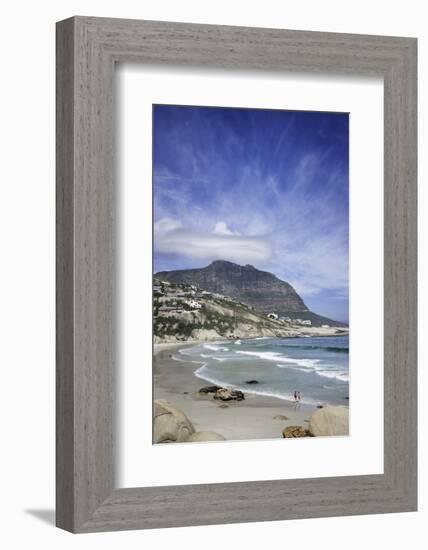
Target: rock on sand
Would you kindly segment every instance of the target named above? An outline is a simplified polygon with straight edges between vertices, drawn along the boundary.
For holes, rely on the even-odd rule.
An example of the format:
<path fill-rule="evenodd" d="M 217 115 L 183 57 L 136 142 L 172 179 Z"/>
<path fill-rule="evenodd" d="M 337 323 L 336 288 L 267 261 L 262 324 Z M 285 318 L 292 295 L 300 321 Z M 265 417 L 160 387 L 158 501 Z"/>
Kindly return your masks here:
<path fill-rule="evenodd" d="M 329 406 L 318 410 L 311 415 L 309 423 L 309 431 L 312 436 L 334 436 L 349 435 L 349 408 L 342 406 Z"/>
<path fill-rule="evenodd" d="M 195 432 L 194 426 L 183 412 L 178 408 L 164 400 L 156 400 L 154 404 L 154 443 L 182 442 L 222 441 L 226 439 L 215 431 L 203 431 Z"/>
<path fill-rule="evenodd" d="M 182 411 L 164 400 L 156 400 L 154 404 L 154 443 L 173 442 L 181 442 L 188 441 L 191 435 L 195 433 L 194 426 Z"/>
<path fill-rule="evenodd" d="M 226 388 L 219 388 L 214 395 L 214 399 L 219 399 L 223 401 L 229 401 L 234 400 L 241 401 L 245 399 L 245 397 L 242 391 L 238 390 L 234 390 Z"/>
<path fill-rule="evenodd" d="M 307 437 L 310 435 L 307 430 L 306 430 L 301 426 L 290 426 L 285 428 L 282 432 L 283 438 L 294 438 Z"/>

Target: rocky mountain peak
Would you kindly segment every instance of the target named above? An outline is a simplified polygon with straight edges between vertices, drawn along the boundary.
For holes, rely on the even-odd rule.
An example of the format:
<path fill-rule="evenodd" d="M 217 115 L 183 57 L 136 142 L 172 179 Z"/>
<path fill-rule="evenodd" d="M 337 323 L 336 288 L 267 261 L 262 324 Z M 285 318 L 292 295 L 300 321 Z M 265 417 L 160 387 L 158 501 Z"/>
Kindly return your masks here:
<path fill-rule="evenodd" d="M 216 260 L 204 268 L 159 272 L 154 277 L 172 282 L 194 284 L 203 289 L 208 291 L 222 294 L 245 303 L 264 313 L 274 312 L 283 313 L 309 311 L 303 300 L 289 283 L 281 280 L 271 273 L 260 270 L 249 264 L 243 266 L 226 260 Z"/>

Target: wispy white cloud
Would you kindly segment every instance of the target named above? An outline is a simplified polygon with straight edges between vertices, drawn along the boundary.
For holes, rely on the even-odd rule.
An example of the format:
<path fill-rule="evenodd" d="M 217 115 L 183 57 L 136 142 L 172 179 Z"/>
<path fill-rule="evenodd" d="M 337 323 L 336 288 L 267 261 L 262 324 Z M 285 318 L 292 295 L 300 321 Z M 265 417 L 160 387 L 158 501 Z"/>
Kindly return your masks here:
<path fill-rule="evenodd" d="M 182 228 L 182 222 L 178 220 L 166 217 L 155 222 L 154 227 L 154 231 L 155 235 L 164 235 Z"/>
<path fill-rule="evenodd" d="M 168 127 L 168 134 L 159 134 L 159 157 L 154 169 L 155 209 L 155 253 L 163 269 L 198 266 L 215 259 L 223 259 L 241 263 L 251 263 L 291 283 L 304 298 L 320 300 L 327 294 L 326 304 L 332 299 L 343 300 L 348 295 L 348 214 L 347 207 L 348 178 L 346 155 L 339 151 L 328 121 L 319 131 L 320 138 L 309 128 L 303 127 L 305 139 L 301 139 L 301 128 L 298 117 L 284 117 L 284 124 L 279 124 L 275 114 L 268 125 L 256 123 L 264 120 L 260 113 L 250 117 L 248 125 L 240 127 L 240 117 L 229 111 L 218 115 L 218 119 L 201 112 L 188 113 Z M 346 134 L 342 132 L 338 137 L 344 142 Z M 228 112 L 231 118 L 226 123 L 224 118 Z M 167 143 L 169 147 L 167 156 L 164 149 Z"/>
<path fill-rule="evenodd" d="M 213 233 L 217 235 L 240 235 L 240 233 L 238 232 L 234 232 L 230 230 L 226 223 L 224 221 L 220 221 L 215 224 L 214 228 Z"/>
<path fill-rule="evenodd" d="M 273 261 L 275 272 L 294 286 L 298 292 L 306 296 L 315 294 L 327 289 L 342 295 L 348 291 L 348 250 L 346 241 L 339 235 L 318 236 L 314 235 L 312 239 L 296 240 L 283 244 L 278 244 L 275 250 L 275 260 Z M 282 257 L 285 261 L 281 262 Z"/>
<path fill-rule="evenodd" d="M 155 248 L 159 253 L 168 254 L 177 254 L 196 259 L 205 259 L 209 261 L 217 259 L 222 259 L 244 263 L 251 262 L 255 263 L 264 262 L 270 258 L 271 250 L 269 242 L 260 238 L 242 236 L 231 231 L 224 222 L 218 222 L 211 233 L 198 232 L 182 228 L 181 221 L 165 218 L 155 223 Z"/>

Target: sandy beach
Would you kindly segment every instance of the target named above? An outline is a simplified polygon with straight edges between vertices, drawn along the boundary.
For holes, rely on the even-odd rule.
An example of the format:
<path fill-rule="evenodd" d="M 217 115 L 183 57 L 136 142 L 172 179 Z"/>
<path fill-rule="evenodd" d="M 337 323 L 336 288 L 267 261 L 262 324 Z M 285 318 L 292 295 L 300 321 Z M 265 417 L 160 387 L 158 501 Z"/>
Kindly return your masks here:
<path fill-rule="evenodd" d="M 154 399 L 163 399 L 181 409 L 191 421 L 197 431 L 216 431 L 228 440 L 265 439 L 282 438 L 282 430 L 288 426 L 301 426 L 306 428 L 311 414 L 316 410 L 316 406 L 304 404 L 297 404 L 282 399 L 245 393 L 245 400 L 224 402 L 215 400 L 209 395 L 200 394 L 199 389 L 210 384 L 196 377 L 193 373 L 201 364 L 189 362 L 177 361 L 172 358 L 174 351 L 188 347 L 190 344 L 154 344 Z"/>

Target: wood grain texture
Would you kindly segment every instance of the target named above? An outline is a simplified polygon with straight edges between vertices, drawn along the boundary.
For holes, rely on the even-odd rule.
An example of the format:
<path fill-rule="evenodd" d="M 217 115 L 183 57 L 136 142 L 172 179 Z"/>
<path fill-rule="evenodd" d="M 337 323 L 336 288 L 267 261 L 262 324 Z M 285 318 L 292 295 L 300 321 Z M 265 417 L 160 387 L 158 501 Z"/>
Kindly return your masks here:
<path fill-rule="evenodd" d="M 76 17 L 57 24 L 57 488 L 57 525 L 72 532 L 84 532 L 288 519 L 293 518 L 410 511 L 416 509 L 417 490 L 416 413 L 416 176 L 416 39 L 405 38 L 127 20 Z M 384 475 L 124 489 L 114 489 L 115 253 L 115 214 L 113 104 L 114 62 L 179 65 L 253 71 L 335 72 L 340 74 L 383 75 L 385 94 L 385 283 L 385 365 L 385 416 L 384 435 L 385 462 Z"/>
<path fill-rule="evenodd" d="M 65 529 L 72 530 L 74 525 L 74 440 L 73 433 L 74 411 L 74 351 L 73 347 L 74 325 L 73 299 L 74 293 L 74 281 L 73 277 L 74 255 L 73 233 L 74 219 L 73 205 L 74 201 L 74 62 L 74 23 L 59 24 L 56 40 L 56 58 L 57 62 L 56 83 L 57 104 L 56 113 L 56 288 L 56 465 L 56 517 L 57 525 Z"/>

